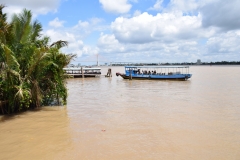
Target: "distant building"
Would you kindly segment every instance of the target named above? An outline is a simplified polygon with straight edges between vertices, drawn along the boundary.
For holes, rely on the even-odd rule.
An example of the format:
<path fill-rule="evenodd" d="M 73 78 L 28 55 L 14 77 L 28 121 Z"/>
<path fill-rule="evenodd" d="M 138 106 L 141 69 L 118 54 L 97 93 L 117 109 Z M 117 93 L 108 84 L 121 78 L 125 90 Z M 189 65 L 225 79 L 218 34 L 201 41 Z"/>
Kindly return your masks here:
<path fill-rule="evenodd" d="M 200 59 L 198 59 L 196 63 L 197 65 L 201 65 L 202 63 Z"/>

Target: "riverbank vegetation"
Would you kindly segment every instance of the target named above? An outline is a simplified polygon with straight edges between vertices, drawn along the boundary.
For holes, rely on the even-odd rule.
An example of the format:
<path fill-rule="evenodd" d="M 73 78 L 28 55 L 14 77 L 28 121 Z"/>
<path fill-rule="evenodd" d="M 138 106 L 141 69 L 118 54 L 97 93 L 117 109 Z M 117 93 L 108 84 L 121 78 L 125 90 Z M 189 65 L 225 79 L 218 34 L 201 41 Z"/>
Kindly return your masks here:
<path fill-rule="evenodd" d="M 40 35 L 42 32 L 42 26 L 37 20 L 33 21 L 31 11 L 25 9 L 19 14 L 13 16 L 10 23 L 7 20 L 7 15 L 3 11 L 4 5 L 0 5 L 0 114 L 8 114 L 25 110 L 30 109 L 38 108 L 44 105 L 48 105 L 54 101 L 58 102 L 66 103 L 67 91 L 65 84 L 65 78 L 63 68 L 65 66 L 76 56 L 72 54 L 65 54 L 60 51 L 61 48 L 67 46 L 68 42 L 60 40 L 51 44 L 50 44 L 50 37 Z"/>

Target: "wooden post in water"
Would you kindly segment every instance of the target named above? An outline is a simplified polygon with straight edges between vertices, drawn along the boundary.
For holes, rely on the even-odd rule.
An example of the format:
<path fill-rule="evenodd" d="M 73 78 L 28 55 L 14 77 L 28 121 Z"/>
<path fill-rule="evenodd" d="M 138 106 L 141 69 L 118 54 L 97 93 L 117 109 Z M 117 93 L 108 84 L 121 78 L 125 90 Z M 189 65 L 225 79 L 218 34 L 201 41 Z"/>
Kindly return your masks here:
<path fill-rule="evenodd" d="M 129 76 L 129 80 L 132 80 L 132 70 L 130 68 L 129 72 L 130 72 Z"/>
<path fill-rule="evenodd" d="M 83 67 L 81 67 L 82 78 L 84 78 L 84 76 Z"/>
<path fill-rule="evenodd" d="M 108 74 L 104 76 L 106 77 L 112 77 L 111 68 L 109 68 L 107 73 Z"/>

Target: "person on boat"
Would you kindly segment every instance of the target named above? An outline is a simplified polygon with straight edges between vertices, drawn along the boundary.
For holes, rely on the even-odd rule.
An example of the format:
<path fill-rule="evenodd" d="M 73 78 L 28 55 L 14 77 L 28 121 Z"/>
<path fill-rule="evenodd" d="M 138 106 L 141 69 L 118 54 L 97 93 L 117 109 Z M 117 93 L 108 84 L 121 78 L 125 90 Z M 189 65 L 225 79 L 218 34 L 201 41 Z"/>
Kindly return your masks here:
<path fill-rule="evenodd" d="M 138 69 L 137 73 L 140 74 L 141 74 L 140 69 Z"/>

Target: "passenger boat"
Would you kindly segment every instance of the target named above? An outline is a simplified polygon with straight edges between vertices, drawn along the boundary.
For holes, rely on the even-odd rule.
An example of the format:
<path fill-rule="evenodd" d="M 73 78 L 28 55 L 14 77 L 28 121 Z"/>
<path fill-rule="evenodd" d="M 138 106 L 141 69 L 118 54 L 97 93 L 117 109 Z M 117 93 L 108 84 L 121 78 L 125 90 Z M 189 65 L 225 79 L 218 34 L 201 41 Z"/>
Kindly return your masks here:
<path fill-rule="evenodd" d="M 187 79 L 191 78 L 192 74 L 189 74 L 189 66 L 125 66 L 125 73 L 121 73 L 117 72 L 116 75 L 117 76 L 121 75 L 120 76 L 125 79 L 141 79 L 160 80 L 189 80 Z"/>
<path fill-rule="evenodd" d="M 77 67 L 79 68 L 63 68 L 63 69 L 67 75 L 71 76 L 75 78 L 80 77 L 97 77 L 101 75 L 101 68 L 81 68 Z"/>

